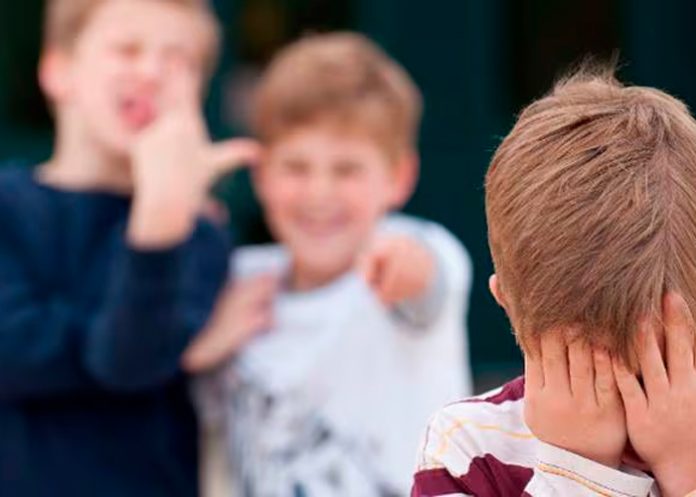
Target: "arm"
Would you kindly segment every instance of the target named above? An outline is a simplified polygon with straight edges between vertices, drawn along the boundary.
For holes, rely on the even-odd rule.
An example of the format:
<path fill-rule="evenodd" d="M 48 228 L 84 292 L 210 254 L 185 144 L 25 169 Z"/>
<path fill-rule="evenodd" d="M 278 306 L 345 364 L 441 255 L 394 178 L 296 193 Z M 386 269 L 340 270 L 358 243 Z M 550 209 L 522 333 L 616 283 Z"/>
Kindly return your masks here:
<path fill-rule="evenodd" d="M 376 240 L 365 253 L 360 262 L 361 271 L 370 285 L 385 304 L 391 306 L 396 315 L 414 328 L 427 328 L 437 321 L 448 300 L 466 301 L 470 290 L 472 269 L 470 260 L 460 242 L 442 227 L 436 224 L 403 216 L 391 216 L 380 228 Z"/>
<path fill-rule="evenodd" d="M 439 317 L 448 300 L 455 300 L 463 303 L 464 313 L 467 306 L 472 283 L 473 267 L 469 256 L 460 241 L 442 226 L 431 222 L 421 221 L 414 225 L 414 231 L 411 236 L 427 250 L 433 258 L 435 270 L 430 284 L 423 293 L 415 298 L 403 301 L 395 308 L 395 312 L 403 317 L 416 328 L 424 328 L 433 324 Z M 395 224 L 394 229 L 398 229 L 399 224 Z"/>
<path fill-rule="evenodd" d="M 129 390 L 147 388 L 171 379 L 180 371 L 181 355 L 195 334 L 205 326 L 219 291 L 227 275 L 227 260 L 228 248 L 220 233 L 210 225 L 201 223 L 190 240 L 171 249 L 143 251 L 124 247 L 114 265 L 104 306 L 92 322 L 85 340 L 83 356 L 87 369 L 102 384 L 110 388 Z"/>
<path fill-rule="evenodd" d="M 272 304 L 278 285 L 277 278 L 269 274 L 238 280 L 229 284 L 221 293 L 212 316 L 207 325 L 198 335 L 187 349 L 182 358 L 182 364 L 187 373 L 204 373 L 218 368 L 231 358 L 258 334 L 272 326 Z"/>
<path fill-rule="evenodd" d="M 6 233 L 0 240 L 0 328 L 0 399 L 24 399 L 107 389 L 129 390 L 154 386 L 178 373 L 179 356 L 190 338 L 205 321 L 219 286 L 226 275 L 226 252 L 223 244 L 200 255 L 191 242 L 167 251 L 146 253 L 123 248 L 114 264 L 105 305 L 95 315 L 86 315 L 73 303 L 42 288 L 28 269 L 22 266 L 17 246 Z M 210 227 L 204 228 L 196 243 L 216 247 L 218 235 Z M 192 292 L 191 280 L 208 282 L 204 289 Z"/>
<path fill-rule="evenodd" d="M 429 255 L 433 261 L 433 273 L 425 289 L 417 296 L 395 303 L 393 310 L 396 315 L 414 328 L 426 328 L 436 321 L 444 305 L 444 301 L 448 292 L 448 280 L 442 263 L 431 251 Z"/>
<path fill-rule="evenodd" d="M 197 224 L 196 220 L 214 179 L 244 163 L 253 162 L 260 151 L 255 143 L 243 140 L 214 144 L 208 138 L 200 111 L 198 88 L 191 74 L 183 69 L 176 74 L 167 112 L 140 135 L 131 152 L 134 196 L 126 237 L 129 242 L 117 250 L 111 261 L 105 303 L 94 315 L 88 315 L 61 295 L 52 295 L 27 268 L 18 267 L 17 262 L 23 260 L 5 227 L 1 225 L 0 257 L 0 397 L 44 396 L 97 388 L 129 391 L 154 387 L 178 374 L 180 356 L 193 334 L 204 325 L 222 281 L 226 276 L 226 253 L 213 230 Z"/>
<path fill-rule="evenodd" d="M 103 384 L 120 389 L 138 389 L 151 387 L 169 379 L 179 371 L 180 356 L 195 332 L 205 325 L 217 294 L 227 274 L 227 252 L 205 242 L 211 242 L 211 231 L 202 230 L 196 220 L 207 202 L 210 188 L 216 178 L 256 159 L 261 150 L 255 142 L 241 139 L 212 144 L 208 135 L 200 107 L 198 82 L 191 72 L 181 68 L 173 76 L 167 111 L 140 134 L 131 152 L 134 194 L 126 235 L 127 245 L 116 263 L 106 306 L 93 324 L 94 328 L 87 338 L 85 361 L 88 367 Z"/>
<path fill-rule="evenodd" d="M 21 249 L 6 234 L 0 237 L 0 331 L 0 399 L 58 393 L 78 389 L 89 389 L 94 385 L 80 364 L 80 345 L 84 334 L 85 320 L 70 303 L 58 296 L 42 292 L 26 269 L 21 265 L 22 259 L 16 252 Z"/>

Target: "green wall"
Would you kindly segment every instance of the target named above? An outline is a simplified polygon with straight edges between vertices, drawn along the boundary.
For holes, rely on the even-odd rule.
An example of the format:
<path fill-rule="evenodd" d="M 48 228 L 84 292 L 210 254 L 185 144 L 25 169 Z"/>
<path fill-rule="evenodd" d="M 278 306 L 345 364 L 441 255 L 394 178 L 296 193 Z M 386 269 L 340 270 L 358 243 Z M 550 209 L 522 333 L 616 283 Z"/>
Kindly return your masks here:
<path fill-rule="evenodd" d="M 274 43 L 293 38 L 307 28 L 323 30 L 332 28 L 357 29 L 373 37 L 408 68 L 422 89 L 427 102 L 421 138 L 422 172 L 419 188 L 406 210 L 442 222 L 465 243 L 474 261 L 476 276 L 469 320 L 473 360 L 480 388 L 520 370 L 520 358 L 504 316 L 487 293 L 487 279 L 491 269 L 487 247 L 483 200 L 483 179 L 490 155 L 524 103 L 544 93 L 557 75 L 588 52 L 607 57 L 619 50 L 622 78 L 640 84 L 659 86 L 696 105 L 696 70 L 693 66 L 696 44 L 692 26 L 696 13 L 696 2 L 644 0 L 432 0 L 215 0 L 227 36 L 221 70 L 214 79 L 206 109 L 213 134 L 219 137 L 243 131 L 225 121 L 223 110 L 225 75 L 250 59 L 263 60 Z M 4 37 L 0 47 L 0 160 L 20 156 L 38 159 L 48 154 L 51 134 L 50 122 L 37 89 L 34 76 L 39 44 L 41 0 L 12 1 L 0 1 L 0 30 Z M 230 203 L 238 240 L 245 243 L 268 239 L 245 174 L 223 183 L 218 190 Z M 248 37 L 258 40 L 250 45 Z"/>

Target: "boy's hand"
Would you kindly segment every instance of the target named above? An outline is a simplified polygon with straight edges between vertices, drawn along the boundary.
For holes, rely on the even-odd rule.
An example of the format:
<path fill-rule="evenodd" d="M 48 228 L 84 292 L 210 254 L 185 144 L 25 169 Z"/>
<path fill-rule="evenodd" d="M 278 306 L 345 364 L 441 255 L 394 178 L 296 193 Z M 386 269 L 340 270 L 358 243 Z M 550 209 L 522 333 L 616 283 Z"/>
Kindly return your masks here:
<path fill-rule="evenodd" d="M 362 256 L 358 264 L 358 270 L 385 305 L 392 305 L 421 296 L 429 287 L 435 275 L 435 259 L 429 250 L 417 241 L 405 236 L 394 236 L 377 240 Z"/>
<path fill-rule="evenodd" d="M 609 467 L 619 468 L 627 437 L 623 408 L 612 370 L 611 358 L 605 350 L 594 349 L 577 339 L 568 344 L 565 338 L 554 333 L 547 333 L 541 337 L 540 346 L 534 354 L 525 356 L 525 420 L 532 432 L 538 439 Z"/>
<path fill-rule="evenodd" d="M 128 233 L 130 242 L 140 248 L 159 248 L 173 245 L 184 240 L 189 234 L 204 203 L 212 183 L 218 176 L 242 165 L 255 162 L 261 149 L 253 140 L 239 139 L 213 144 L 208 137 L 201 113 L 197 86 L 192 76 L 182 69 L 172 86 L 172 93 L 167 100 L 168 110 L 141 133 L 131 152 L 131 160 L 134 183 L 134 201 Z"/>
<path fill-rule="evenodd" d="M 696 324 L 683 298 L 675 294 L 668 294 L 663 301 L 664 330 L 666 343 L 666 361 L 662 357 L 656 335 L 660 325 L 645 323 L 640 334 L 638 355 L 643 384 L 619 361 L 614 361 L 614 370 L 625 408 L 629 437 L 636 452 L 651 468 L 665 497 L 683 497 L 689 492 L 696 490 L 696 431 L 693 426 L 696 419 L 696 368 L 694 364 L 694 332 Z"/>
<path fill-rule="evenodd" d="M 194 340 L 184 354 L 182 363 L 185 370 L 192 373 L 200 372 L 212 369 L 228 359 L 237 352 L 256 335 L 272 326 L 272 303 L 277 290 L 277 279 L 269 274 L 238 281 L 224 290 L 216 305 L 215 310 L 208 325 Z"/>

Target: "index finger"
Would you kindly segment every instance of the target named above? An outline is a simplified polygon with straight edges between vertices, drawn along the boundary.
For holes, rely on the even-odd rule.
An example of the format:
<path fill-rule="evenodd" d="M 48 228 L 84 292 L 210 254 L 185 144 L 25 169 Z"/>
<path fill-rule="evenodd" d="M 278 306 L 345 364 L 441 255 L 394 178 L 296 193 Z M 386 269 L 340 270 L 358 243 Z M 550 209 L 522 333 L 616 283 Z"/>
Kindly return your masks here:
<path fill-rule="evenodd" d="M 381 274 L 383 270 L 387 249 L 383 241 L 377 241 L 367 248 L 360 257 L 356 265 L 356 269 L 360 273 L 367 283 L 371 287 L 377 284 L 381 278 Z"/>
<path fill-rule="evenodd" d="M 398 260 L 393 257 L 389 257 L 383 256 L 381 260 L 379 278 L 377 287 L 377 291 L 382 302 L 386 305 L 393 305 L 403 298 L 402 287 L 404 267 L 400 265 Z"/>
<path fill-rule="evenodd" d="M 610 355 L 606 350 L 596 347 L 593 351 L 593 357 L 595 376 L 595 392 L 598 404 L 601 406 L 614 404 L 618 399 L 619 394 L 615 376 L 612 367 L 612 360 Z"/>
<path fill-rule="evenodd" d="M 251 166 L 257 163 L 262 152 L 260 144 L 254 140 L 243 138 L 235 138 L 208 145 L 206 159 L 213 177 L 225 174 L 246 165 Z"/>
<path fill-rule="evenodd" d="M 659 348 L 656 335 L 657 325 L 654 319 L 643 319 L 639 325 L 639 338 L 638 357 L 643 381 L 648 398 L 659 396 L 669 387 L 669 381 L 666 370 L 664 361 Z"/>
<path fill-rule="evenodd" d="M 568 357 L 570 384 L 572 393 L 574 397 L 596 399 L 595 390 L 595 383 L 593 357 L 593 352 L 589 344 L 583 340 L 576 338 L 568 345 Z"/>
<path fill-rule="evenodd" d="M 677 381 L 694 372 L 694 321 L 690 311 L 683 297 L 675 293 L 668 293 L 663 300 L 663 308 L 668 374 L 671 381 Z"/>
<path fill-rule="evenodd" d="M 542 363 L 544 374 L 545 388 L 549 387 L 555 389 L 566 391 L 570 393 L 569 371 L 567 347 L 564 335 L 561 330 L 552 330 L 542 335 L 541 340 Z"/>

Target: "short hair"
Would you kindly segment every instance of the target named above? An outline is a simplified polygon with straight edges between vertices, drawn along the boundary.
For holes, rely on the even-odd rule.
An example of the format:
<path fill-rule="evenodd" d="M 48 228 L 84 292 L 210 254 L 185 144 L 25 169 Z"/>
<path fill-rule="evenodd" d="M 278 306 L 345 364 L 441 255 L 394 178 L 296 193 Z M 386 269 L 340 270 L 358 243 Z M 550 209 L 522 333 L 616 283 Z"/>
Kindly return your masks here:
<path fill-rule="evenodd" d="M 109 0 L 47 0 L 44 18 L 44 46 L 55 46 L 68 49 L 72 48 L 75 41 L 85 27 L 94 11 Z M 211 74 L 219 56 L 221 35 L 218 22 L 207 1 L 203 0 L 141 0 L 145 1 L 159 1 L 191 9 L 195 14 L 199 15 L 204 24 L 205 29 L 210 38 L 207 42 L 209 46 L 205 54 L 204 67 Z"/>
<path fill-rule="evenodd" d="M 692 313 L 696 310 L 696 124 L 685 105 L 674 97 L 652 88 L 623 85 L 615 79 L 613 69 L 585 69 L 561 80 L 549 94 L 525 108 L 514 127 L 496 151 L 486 177 L 486 208 L 491 252 L 510 319 L 523 349 L 529 351 L 531 340 L 552 329 L 575 328 L 594 346 L 602 346 L 634 366 L 634 337 L 641 318 L 661 318 L 661 302 L 666 291 L 677 291 L 684 297 Z"/>
<path fill-rule="evenodd" d="M 263 141 L 270 142 L 298 127 L 327 119 L 333 122 L 366 129 L 390 151 L 396 154 L 415 147 L 422 110 L 422 98 L 417 87 L 404 69 L 368 38 L 357 33 L 339 32 L 309 36 L 294 43 L 279 52 L 262 77 L 256 90 L 252 116 L 252 129 Z"/>

